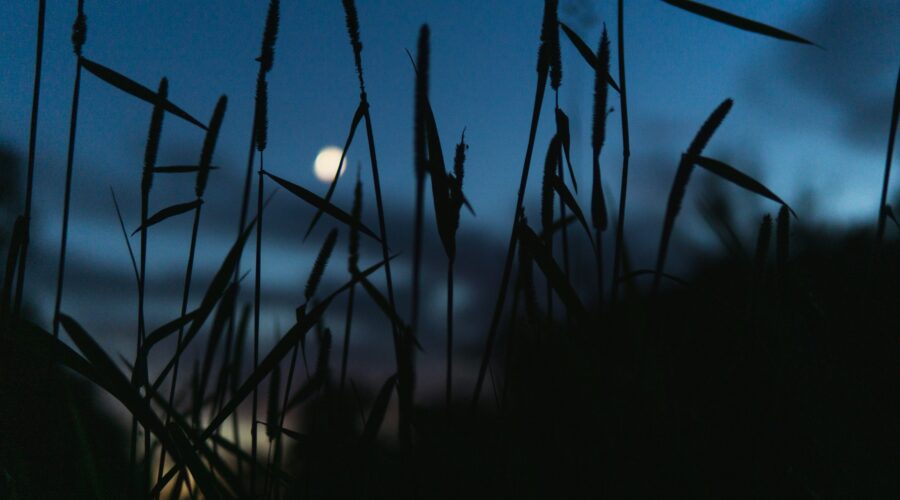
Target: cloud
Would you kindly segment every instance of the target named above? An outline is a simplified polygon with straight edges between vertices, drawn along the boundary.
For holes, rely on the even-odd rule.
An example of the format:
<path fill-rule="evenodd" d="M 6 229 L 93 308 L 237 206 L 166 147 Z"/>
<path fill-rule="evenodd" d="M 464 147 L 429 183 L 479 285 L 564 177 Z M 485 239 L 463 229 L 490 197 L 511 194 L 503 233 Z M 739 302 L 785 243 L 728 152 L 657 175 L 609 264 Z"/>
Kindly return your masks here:
<path fill-rule="evenodd" d="M 900 55 L 900 3 L 875 0 L 852 2 L 844 0 L 827 0 L 817 9 L 811 11 L 793 30 L 823 46 L 826 50 L 784 50 L 773 74 L 785 76 L 789 85 L 821 100 L 828 106 L 840 113 L 841 119 L 840 131 L 845 137 L 863 147 L 883 147 L 889 121 Z"/>

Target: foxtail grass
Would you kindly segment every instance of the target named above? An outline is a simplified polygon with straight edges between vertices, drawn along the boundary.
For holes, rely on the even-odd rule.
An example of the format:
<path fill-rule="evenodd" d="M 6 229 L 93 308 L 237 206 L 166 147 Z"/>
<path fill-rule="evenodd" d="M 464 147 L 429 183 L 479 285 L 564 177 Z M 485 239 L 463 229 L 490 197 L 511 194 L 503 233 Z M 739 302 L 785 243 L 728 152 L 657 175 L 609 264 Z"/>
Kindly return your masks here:
<path fill-rule="evenodd" d="M 494 342 L 504 306 L 508 286 L 515 253 L 517 229 L 521 210 L 522 210 L 536 134 L 549 70 L 549 64 L 546 53 L 554 50 L 545 46 L 549 37 L 552 41 L 552 36 L 544 33 L 550 24 L 551 20 L 557 20 L 557 2 L 553 0 L 545 0 L 544 7 L 544 20 L 540 46 L 538 51 L 537 80 L 531 123 L 513 219 L 510 237 L 503 270 L 500 281 L 498 297 L 493 310 L 490 324 L 487 334 L 471 403 L 473 410 L 477 407 L 492 355 Z M 554 23 L 552 29 L 558 29 Z M 556 38 L 558 44 L 558 34 Z"/>

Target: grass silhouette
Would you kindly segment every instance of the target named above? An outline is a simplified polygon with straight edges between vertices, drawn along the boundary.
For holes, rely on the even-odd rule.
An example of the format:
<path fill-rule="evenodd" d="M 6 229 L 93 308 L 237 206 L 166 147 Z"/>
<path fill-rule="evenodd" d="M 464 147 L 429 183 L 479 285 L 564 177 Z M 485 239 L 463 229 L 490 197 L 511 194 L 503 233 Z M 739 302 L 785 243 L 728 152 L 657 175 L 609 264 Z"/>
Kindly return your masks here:
<path fill-rule="evenodd" d="M 884 497 L 900 491 L 893 469 L 897 431 L 890 401 L 899 381 L 893 357 L 897 350 L 900 245 L 886 234 L 886 219 L 897 222 L 887 200 L 900 97 L 898 78 L 875 238 L 860 229 L 833 237 L 823 228 L 803 224 L 783 198 L 732 164 L 704 155 L 704 149 L 733 107 L 729 98 L 713 110 L 676 164 L 654 269 L 632 269 L 624 240 L 630 146 L 625 65 L 623 0 L 617 1 L 617 83 L 610 73 L 611 41 L 605 26 L 595 51 L 558 18 L 556 0 L 544 0 L 532 118 L 498 291 L 478 361 L 471 398 L 459 396 L 460 364 L 454 353 L 454 331 L 479 329 L 478 319 L 454 316 L 454 270 L 459 258 L 477 258 L 456 242 L 463 206 L 475 215 L 463 188 L 469 136 L 463 131 L 448 170 L 429 90 L 429 76 L 449 68 L 431 65 L 430 28 L 421 25 L 416 56 L 413 128 L 414 215 L 412 229 L 409 319 L 397 305 L 391 263 L 402 258 L 389 244 L 369 102 L 364 79 L 359 15 L 352 0 L 342 1 L 360 94 L 338 168 L 364 121 L 373 185 L 357 180 L 349 213 L 333 200 L 339 171 L 323 196 L 265 168 L 269 107 L 279 99 L 268 88 L 279 27 L 279 1 L 270 0 L 262 40 L 238 234 L 195 308 L 190 307 L 201 212 L 228 98 L 220 97 L 207 124 L 169 100 L 167 78 L 154 90 L 81 55 L 87 31 L 83 2 L 79 1 L 72 39 L 77 61 L 67 153 L 59 271 L 50 330 L 22 310 L 25 289 L 45 3 L 39 2 L 37 56 L 24 208 L 9 237 L 0 308 L 0 490 L 2 498 L 296 498 L 841 497 Z M 62 306 L 81 69 L 152 107 L 141 180 L 139 253 L 131 253 L 138 293 L 136 355 L 118 360 Z M 310 237 L 318 222 L 331 225 L 311 268 L 293 322 L 265 353 L 260 349 L 266 179 L 315 211 L 303 238 Z M 675 222 L 695 166 L 774 204 L 779 211 L 761 218 L 752 252 L 744 251 L 722 203 L 710 203 L 705 212 L 737 252 L 705 261 L 688 277 L 665 272 Z M 447 259 L 445 380 L 442 405 L 415 396 L 424 247 L 435 232 Z M 146 326 L 145 283 L 159 272 L 148 267 L 148 233 L 169 218 L 193 213 L 179 315 L 150 331 Z M 569 118 L 558 104 L 562 88 L 561 31 L 594 73 L 590 213 L 579 204 L 572 163 Z M 395 367 L 374 381 L 350 378 L 351 326 L 360 322 L 358 300 L 369 300 L 390 327 Z M 168 113 L 206 131 L 197 165 L 157 166 L 164 119 Z M 526 191 L 547 83 L 553 89 L 555 128 L 545 156 L 538 227 L 525 218 Z M 619 96 L 623 150 L 618 204 L 605 194 L 600 168 L 611 87 Z M 807 45 L 815 43 L 779 29 L 695 2 L 666 0 L 670 5 L 744 31 Z M 152 185 L 156 173 L 195 179 L 195 199 L 150 211 Z M 130 436 L 109 430 L 109 415 L 91 403 L 92 391 L 103 391 L 126 410 L 132 421 Z M 252 236 L 255 244 L 253 304 L 240 301 L 241 258 Z M 344 230 L 348 237 L 348 262 L 339 287 L 322 279 Z M 338 308 L 348 294 L 338 370 L 326 313 Z M 585 246 L 595 268 L 588 289 L 577 286 L 572 263 Z M 363 224 L 365 190 L 374 193 L 378 231 Z M 363 235 L 380 245 L 380 260 L 361 264 Z M 254 162 L 258 152 L 256 214 L 249 214 Z M 426 227 L 426 183 L 430 182 L 435 226 Z M 604 246 L 613 246 L 612 271 L 602 272 Z M 651 293 L 642 294 L 632 285 L 648 276 Z M 165 357 L 159 345 L 176 337 L 174 352 Z M 129 237 L 114 193 L 113 200 L 126 243 Z M 182 360 L 192 365 L 192 376 L 178 376 Z M 614 238 L 601 238 L 614 223 Z M 240 436 L 249 426 L 250 446 Z M 548 296 L 537 299 L 541 283 Z"/>

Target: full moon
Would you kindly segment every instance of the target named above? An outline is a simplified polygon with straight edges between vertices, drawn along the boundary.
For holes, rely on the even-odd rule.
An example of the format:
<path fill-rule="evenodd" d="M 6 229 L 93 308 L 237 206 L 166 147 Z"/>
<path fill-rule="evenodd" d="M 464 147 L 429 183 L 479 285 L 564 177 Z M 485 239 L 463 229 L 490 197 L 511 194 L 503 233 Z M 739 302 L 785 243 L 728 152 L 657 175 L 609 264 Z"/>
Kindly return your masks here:
<path fill-rule="evenodd" d="M 342 149 L 335 146 L 326 146 L 317 155 L 314 162 L 314 172 L 317 179 L 328 184 L 334 180 L 342 153 Z M 345 155 L 343 166 L 341 170 L 341 176 L 347 168 L 347 158 Z"/>

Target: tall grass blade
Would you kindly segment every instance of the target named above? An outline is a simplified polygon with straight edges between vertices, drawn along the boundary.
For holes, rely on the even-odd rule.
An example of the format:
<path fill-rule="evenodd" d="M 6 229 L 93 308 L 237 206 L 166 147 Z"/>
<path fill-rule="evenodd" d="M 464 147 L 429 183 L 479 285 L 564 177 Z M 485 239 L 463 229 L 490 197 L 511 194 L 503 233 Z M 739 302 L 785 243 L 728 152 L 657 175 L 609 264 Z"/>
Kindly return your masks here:
<path fill-rule="evenodd" d="M 152 215 L 142 224 L 131 233 L 132 236 L 145 229 L 178 215 L 195 210 L 203 204 L 203 200 L 198 198 L 198 199 L 188 202 L 173 205 L 162 209 Z"/>
<path fill-rule="evenodd" d="M 574 218 L 579 222 L 584 229 L 593 246 L 594 241 L 587 221 L 575 197 L 568 189 L 563 180 L 558 176 L 554 175 L 549 179 L 550 185 L 563 202 L 573 213 Z M 564 226 L 556 221 L 548 227 L 550 233 L 554 232 L 555 228 Z M 545 234 L 542 238 L 548 238 Z"/>
<path fill-rule="evenodd" d="M 351 144 L 357 128 L 360 122 L 365 115 L 368 105 L 366 102 L 361 101 L 353 117 L 350 128 L 338 165 L 338 167 L 326 193 L 323 201 L 330 202 L 343 169 L 347 152 Z M 304 240 L 308 237 L 323 213 L 323 209 L 317 208 L 317 209 L 304 236 Z"/>
<path fill-rule="evenodd" d="M 286 189 L 291 193 L 307 203 L 318 209 L 320 209 L 326 214 L 351 228 L 356 227 L 364 234 L 380 242 L 382 241 L 372 230 L 360 222 L 355 222 L 351 216 L 342 210 L 321 198 L 310 191 L 300 186 L 268 172 L 263 170 L 263 174 L 267 176 Z"/>
<path fill-rule="evenodd" d="M 530 227 L 524 221 L 519 224 L 518 233 L 520 244 L 527 249 L 527 253 L 534 259 L 550 284 L 572 315 L 582 321 L 586 318 L 586 309 L 563 271 L 549 253 L 546 247 Z"/>
<path fill-rule="evenodd" d="M 599 63 L 597 56 L 583 40 L 583 39 L 564 23 L 560 22 L 560 27 L 584 59 L 592 68 L 596 69 Z M 620 88 L 614 80 L 612 76 L 607 72 L 605 77 L 609 85 L 618 92 L 620 92 Z"/>
<path fill-rule="evenodd" d="M 729 165 L 721 161 L 706 157 L 700 156 L 695 159 L 695 164 L 740 187 L 785 206 L 796 219 L 797 215 L 789 205 L 788 205 L 779 197 L 761 183 L 749 176 Z"/>
<path fill-rule="evenodd" d="M 722 10 L 689 0 L 662 0 L 666 3 L 700 16 L 743 30 L 783 40 L 812 45 L 816 45 L 815 43 L 787 32 L 762 23 L 741 17 Z"/>
<path fill-rule="evenodd" d="M 889 133 L 884 176 L 879 211 L 879 216 L 876 236 L 878 245 L 881 245 L 883 238 L 887 205 L 887 198 L 893 153 L 897 134 L 898 122 L 898 118 L 900 118 L 900 69 L 898 69 L 898 73 L 893 103 Z"/>
<path fill-rule="evenodd" d="M 398 378 L 398 374 L 394 374 L 385 381 L 380 389 L 372 408 L 366 421 L 363 432 L 359 441 L 365 445 L 374 443 L 384 419 L 391 396 Z"/>
<path fill-rule="evenodd" d="M 102 80 L 119 89 L 150 104 L 155 104 L 158 100 L 157 93 L 121 74 L 107 67 L 97 63 L 85 57 L 80 57 L 81 65 L 87 70 Z M 208 127 L 196 119 L 167 99 L 162 101 L 162 106 L 166 111 L 187 121 L 205 130 Z"/>

